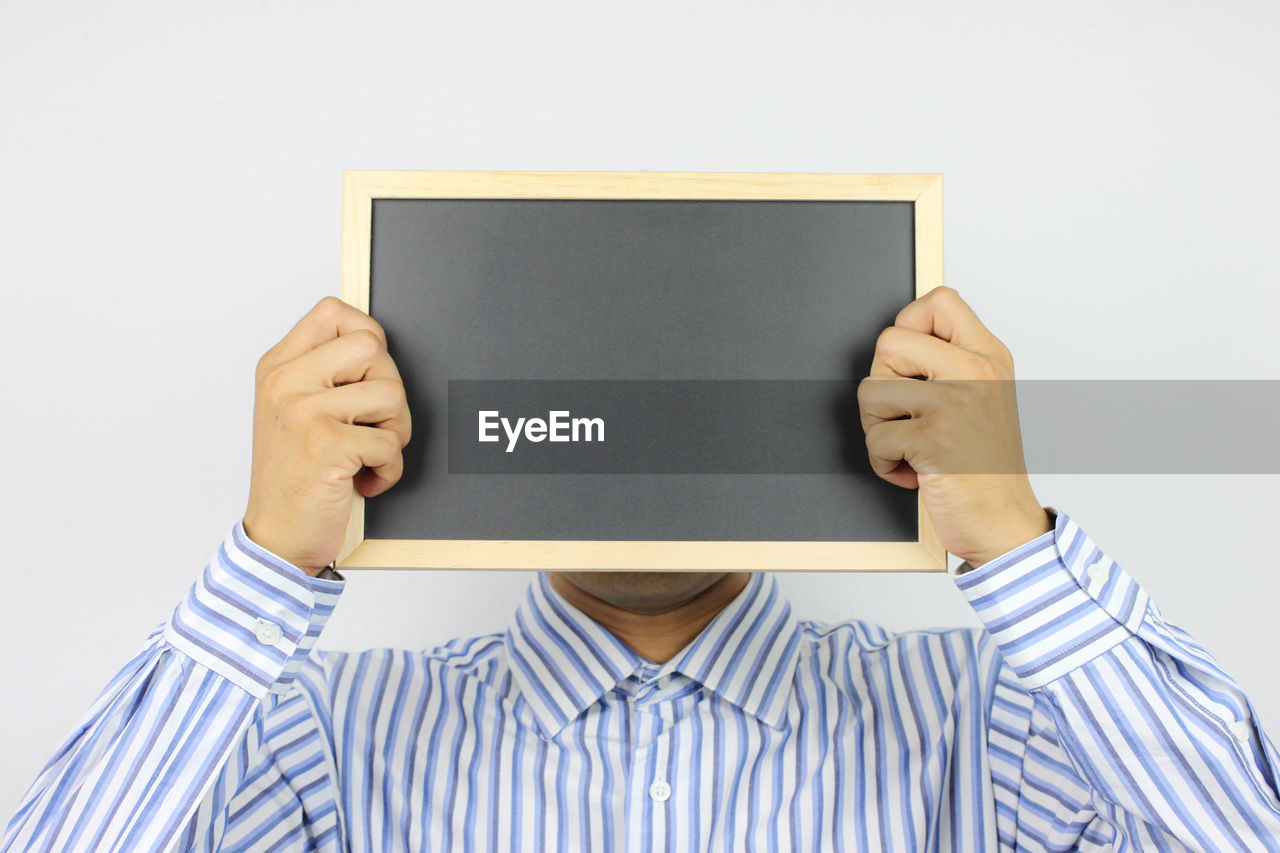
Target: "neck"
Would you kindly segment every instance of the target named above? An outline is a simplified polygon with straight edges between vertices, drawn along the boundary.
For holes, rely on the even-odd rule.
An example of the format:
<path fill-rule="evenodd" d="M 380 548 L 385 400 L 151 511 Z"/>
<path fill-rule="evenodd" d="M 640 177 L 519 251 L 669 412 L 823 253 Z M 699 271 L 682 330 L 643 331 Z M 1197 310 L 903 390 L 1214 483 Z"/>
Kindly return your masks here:
<path fill-rule="evenodd" d="M 688 645 L 747 585 L 752 575 L 748 572 L 730 572 L 696 595 L 659 613 L 640 613 L 624 609 L 595 597 L 554 573 L 549 574 L 549 581 L 554 590 L 576 608 L 607 629 L 630 648 L 647 659 L 657 663 L 665 663 Z"/>

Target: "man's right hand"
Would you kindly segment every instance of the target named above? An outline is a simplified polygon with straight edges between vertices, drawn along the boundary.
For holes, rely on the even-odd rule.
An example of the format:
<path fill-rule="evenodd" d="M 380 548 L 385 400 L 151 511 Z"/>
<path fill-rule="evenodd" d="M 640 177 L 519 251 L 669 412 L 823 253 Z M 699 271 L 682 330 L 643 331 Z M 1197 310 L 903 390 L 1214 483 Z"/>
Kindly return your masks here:
<path fill-rule="evenodd" d="M 353 485 L 366 499 L 385 492 L 400 479 L 403 471 L 402 449 L 410 439 L 411 425 L 404 385 L 389 353 L 384 328 L 367 314 L 332 296 L 318 302 L 279 343 L 265 353 L 257 365 L 250 495 L 243 525 L 249 539 L 313 576 L 335 560 L 344 538 L 352 504 Z"/>

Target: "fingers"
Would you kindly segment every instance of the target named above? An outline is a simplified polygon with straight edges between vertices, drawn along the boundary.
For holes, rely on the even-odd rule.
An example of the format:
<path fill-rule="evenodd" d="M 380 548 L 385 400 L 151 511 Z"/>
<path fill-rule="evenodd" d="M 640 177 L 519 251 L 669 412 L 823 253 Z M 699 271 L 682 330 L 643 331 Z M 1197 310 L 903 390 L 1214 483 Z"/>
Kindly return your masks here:
<path fill-rule="evenodd" d="M 385 331 L 380 324 L 366 313 L 331 295 L 320 300 L 290 331 L 282 340 L 264 354 L 259 363 L 260 370 L 264 372 L 299 357 L 332 340 L 359 331 L 369 332 L 380 341 L 384 349 L 388 345 Z"/>
<path fill-rule="evenodd" d="M 933 335 L 956 346 L 976 349 L 991 355 L 997 354 L 991 342 L 998 342 L 994 335 L 984 326 L 970 306 L 964 302 L 954 289 L 940 285 L 909 304 L 900 311 L 895 320 L 895 325 L 928 335 Z"/>
<path fill-rule="evenodd" d="M 362 329 L 332 339 L 287 363 L 287 370 L 299 390 L 331 387 L 369 380 L 383 379 L 400 381 L 400 374 L 384 343 L 369 331 Z"/>
<path fill-rule="evenodd" d="M 395 431 L 404 447 L 411 438 L 411 419 L 403 382 L 394 361 L 381 342 L 366 330 L 358 330 L 325 343 L 287 364 L 288 380 L 281 380 L 283 387 L 276 392 L 286 395 L 324 389 L 315 394 L 309 405 L 345 424 L 370 424 Z"/>
<path fill-rule="evenodd" d="M 267 370 L 261 377 L 265 396 L 277 406 L 289 405 L 296 412 L 295 419 L 304 422 L 318 412 L 345 425 L 369 424 L 394 434 L 402 449 L 411 439 L 411 421 L 404 385 L 394 361 L 386 349 L 385 340 L 369 328 L 358 328 L 321 343 L 313 349 Z"/>
<path fill-rule="evenodd" d="M 917 474 L 910 466 L 909 454 L 919 445 L 918 433 L 921 428 L 921 421 L 912 419 L 883 421 L 873 425 L 866 430 L 866 442 L 870 464 L 877 475 L 889 482 L 907 488 L 915 488 L 918 484 Z"/>
<path fill-rule="evenodd" d="M 935 336 L 898 326 L 891 326 L 882 331 L 877 340 L 875 353 L 869 375 L 880 377 L 890 377 L 940 379 L 958 376 L 960 370 L 971 367 L 979 356 L 967 352 Z"/>
<path fill-rule="evenodd" d="M 893 325 L 879 335 L 870 373 L 858 386 L 858 399 L 871 465 L 877 476 L 907 489 L 920 487 L 919 476 L 949 473 L 968 467 L 984 471 L 1014 469 L 1021 453 L 1016 424 L 1016 404 L 1012 396 L 1013 362 L 1008 350 L 978 319 L 975 313 L 951 288 L 939 287 L 902 308 Z"/>
<path fill-rule="evenodd" d="M 392 487 L 403 475 L 402 445 L 398 434 L 390 430 L 366 426 L 343 424 L 338 427 L 348 466 L 345 476 L 354 478 L 355 484 L 365 497 L 373 497 Z"/>
<path fill-rule="evenodd" d="M 859 384 L 857 392 L 862 428 L 866 431 L 876 424 L 905 417 L 918 418 L 935 409 L 939 403 L 936 386 L 923 381 L 898 377 L 866 377 Z"/>
<path fill-rule="evenodd" d="M 397 380 L 385 379 L 370 379 L 333 388 L 316 395 L 315 406 L 330 417 L 347 424 L 357 425 L 362 424 L 390 430 L 398 436 L 402 448 L 407 445 L 411 437 L 411 420 L 403 384 Z"/>
<path fill-rule="evenodd" d="M 885 329 L 878 338 L 870 376 L 921 377 L 927 379 L 1005 379 L 1013 377 L 1013 361 L 1008 349 L 980 322 L 972 310 L 951 288 L 938 287 L 904 307 L 898 314 L 894 325 Z"/>
<path fill-rule="evenodd" d="M 258 544 L 312 575 L 334 560 L 342 547 L 350 517 L 354 490 L 370 498 L 391 488 L 403 475 L 402 450 L 409 442 L 411 426 L 403 382 L 388 350 L 385 330 L 367 314 L 330 296 L 320 302 L 258 361 L 255 392 L 253 466 L 244 526 Z"/>

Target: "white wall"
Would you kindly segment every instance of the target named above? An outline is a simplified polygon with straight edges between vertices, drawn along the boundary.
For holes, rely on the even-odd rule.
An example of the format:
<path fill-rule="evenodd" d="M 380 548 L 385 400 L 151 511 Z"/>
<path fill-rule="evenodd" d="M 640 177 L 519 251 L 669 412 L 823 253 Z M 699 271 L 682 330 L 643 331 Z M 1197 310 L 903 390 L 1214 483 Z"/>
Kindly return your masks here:
<path fill-rule="evenodd" d="M 1275 248 L 1279 219 L 1277 5 L 1265 2 L 923 2 L 471 3 L 226 0 L 220 3 L 4 4 L 0 7 L 0 275 L 4 276 L 3 513 L 6 549 L 0 624 L 0 811 L 6 815 L 99 690 L 169 612 L 243 511 L 248 488 L 254 363 L 318 298 L 338 291 L 341 171 L 348 168 L 920 172 L 944 173 L 947 277 L 1014 352 L 1022 378 L 1280 378 Z M 1276 477 L 1034 477 L 1040 501 L 1067 511 L 1150 590 L 1170 620 L 1193 632 L 1246 687 L 1273 734 L 1280 731 L 1280 687 L 1274 665 Z M 530 574 L 355 573 L 322 642 L 330 648 L 429 647 L 452 636 L 500 630 Z M 977 623 L 946 576 L 783 576 L 801 617 L 877 619 L 895 628 Z"/>

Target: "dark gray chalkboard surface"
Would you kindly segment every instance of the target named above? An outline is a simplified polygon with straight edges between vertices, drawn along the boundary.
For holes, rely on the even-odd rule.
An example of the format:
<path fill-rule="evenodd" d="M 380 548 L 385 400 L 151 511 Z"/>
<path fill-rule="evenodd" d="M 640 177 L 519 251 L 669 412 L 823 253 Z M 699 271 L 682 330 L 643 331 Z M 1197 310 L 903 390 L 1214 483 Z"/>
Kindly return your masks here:
<path fill-rule="evenodd" d="M 363 540 L 502 540 L 916 543 L 920 538 L 917 494 L 875 478 L 867 462 L 854 392 L 870 364 L 877 335 L 918 292 L 915 204 L 909 200 L 664 198 L 373 198 L 368 216 L 367 312 L 382 324 L 405 384 L 414 425 L 403 477 L 393 489 L 363 504 Z M 617 458 L 588 473 L 544 473 L 565 470 L 545 461 L 540 472 L 468 473 L 461 442 L 475 442 L 475 407 L 461 411 L 462 391 L 504 386 L 474 380 L 501 380 L 525 402 L 550 394 L 546 405 L 520 415 L 566 407 L 582 413 L 603 379 L 624 393 L 648 380 L 657 393 L 704 388 L 720 407 L 737 406 L 768 426 L 770 405 L 741 404 L 792 388 L 808 388 L 784 415 L 799 435 L 831 439 L 807 460 L 804 473 L 735 469 L 713 429 L 706 439 L 710 461 L 682 470 L 678 461 L 656 473 L 618 468 Z M 626 428 L 651 436 L 681 425 L 632 397 Z M 506 456 L 498 444 L 483 447 L 498 466 L 539 453 L 574 453 L 568 446 L 526 445 Z M 565 388 L 579 388 L 573 407 L 556 402 Z M 688 452 L 698 456 L 698 442 L 681 433 Z"/>

